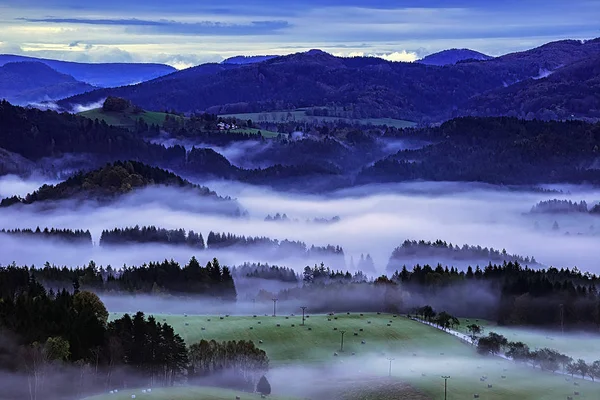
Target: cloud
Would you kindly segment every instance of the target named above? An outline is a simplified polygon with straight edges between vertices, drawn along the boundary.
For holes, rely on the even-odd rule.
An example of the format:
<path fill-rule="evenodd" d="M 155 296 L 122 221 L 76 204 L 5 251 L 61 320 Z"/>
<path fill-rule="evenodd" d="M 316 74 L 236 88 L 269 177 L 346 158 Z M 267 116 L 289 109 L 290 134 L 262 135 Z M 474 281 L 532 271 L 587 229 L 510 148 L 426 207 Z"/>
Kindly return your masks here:
<path fill-rule="evenodd" d="M 266 21 L 252 21 L 245 24 L 227 23 L 216 21 L 184 22 L 163 19 L 159 20 L 146 20 L 134 18 L 128 19 L 99 19 L 77 18 L 18 18 L 18 20 L 34 23 L 76 24 L 93 25 L 118 26 L 144 28 L 146 32 L 191 35 L 259 35 L 272 34 L 290 26 L 289 22 L 280 20 Z"/>

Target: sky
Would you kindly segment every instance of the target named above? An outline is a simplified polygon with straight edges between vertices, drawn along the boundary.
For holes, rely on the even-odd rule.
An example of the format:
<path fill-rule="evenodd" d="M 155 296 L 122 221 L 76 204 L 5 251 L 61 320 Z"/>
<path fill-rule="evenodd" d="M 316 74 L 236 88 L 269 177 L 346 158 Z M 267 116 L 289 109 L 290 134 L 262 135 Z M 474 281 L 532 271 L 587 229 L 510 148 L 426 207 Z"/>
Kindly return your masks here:
<path fill-rule="evenodd" d="M 470 48 L 494 56 L 527 49 L 555 40 L 568 39 L 588 39 L 600 37 L 600 0 L 504 0 L 498 1 L 476 0 L 307 0 L 303 1 L 281 0 L 172 0 L 166 1 L 130 0 L 0 0 L 0 53 L 16 54 L 83 62 L 159 62 L 182 68 L 207 62 L 218 62 L 235 55 L 289 54 L 316 48 L 341 56 L 374 55 L 395 61 L 412 61 L 434 52 L 449 48 Z"/>

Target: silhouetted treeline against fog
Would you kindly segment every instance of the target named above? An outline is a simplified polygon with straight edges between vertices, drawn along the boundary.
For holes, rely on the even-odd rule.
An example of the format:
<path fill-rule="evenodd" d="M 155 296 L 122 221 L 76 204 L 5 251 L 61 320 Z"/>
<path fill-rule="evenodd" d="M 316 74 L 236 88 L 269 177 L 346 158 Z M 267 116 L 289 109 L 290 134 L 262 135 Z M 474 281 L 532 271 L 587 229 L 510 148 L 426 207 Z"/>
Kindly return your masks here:
<path fill-rule="evenodd" d="M 101 293 L 119 293 L 123 294 L 132 293 L 190 295 L 212 297 L 235 302 L 236 296 L 236 290 L 231 272 L 227 266 L 221 266 L 218 260 L 214 259 L 202 267 L 193 256 L 185 267 L 174 261 L 153 262 L 136 267 L 126 266 L 119 270 L 114 269 L 110 266 L 106 267 L 98 266 L 93 262 L 82 268 L 57 267 L 47 264 L 40 268 L 18 267 L 13 265 L 7 268 L 0 268 L 0 277 L 8 282 L 14 281 L 14 276 L 20 276 L 24 273 L 28 274 L 49 288 L 56 290 L 62 290 L 70 287 L 74 284 L 79 288 Z M 2 282 L 0 282 L 0 297 L 2 294 Z"/>
<path fill-rule="evenodd" d="M 232 274 L 234 278 L 241 277 L 256 278 L 286 282 L 295 283 L 300 280 L 294 270 L 290 268 L 273 265 L 258 263 L 244 263 L 243 265 L 232 267 Z"/>
<path fill-rule="evenodd" d="M 201 249 L 205 249 L 205 244 L 202 235 L 191 230 L 187 232 L 183 229 L 177 229 L 169 230 L 162 228 L 158 228 L 154 226 L 148 226 L 140 227 L 136 225 L 135 227 L 121 229 L 117 228 L 110 230 L 104 230 L 101 235 L 100 242 L 100 246 L 136 243 L 161 243 L 175 245 L 184 245 Z"/>
<path fill-rule="evenodd" d="M 10 230 L 4 229 L 0 230 L 0 234 L 4 234 L 18 237 L 43 238 L 55 239 L 70 243 L 92 245 L 92 239 L 90 231 L 66 229 L 47 228 L 47 227 L 42 230 L 38 226 L 35 230 L 29 229 L 14 229 Z"/>
<path fill-rule="evenodd" d="M 417 261 L 425 259 L 425 262 L 442 262 L 444 263 L 454 261 L 470 261 L 474 263 L 482 263 L 510 261 L 528 265 L 535 265 L 537 262 L 534 257 L 525 257 L 508 254 L 504 249 L 501 251 L 490 248 L 465 244 L 461 247 L 441 240 L 436 240 L 435 242 L 425 241 L 406 240 L 403 244 L 395 249 L 390 257 L 387 267 L 388 272 L 392 272 L 407 264 L 410 265 Z"/>
<path fill-rule="evenodd" d="M 218 343 L 202 341 L 187 348 L 183 340 L 170 326 L 140 312 L 132 316 L 128 314 L 108 322 L 109 313 L 97 295 L 88 291 L 81 291 L 78 282 L 74 282 L 72 290 L 63 289 L 59 291 L 48 290 L 36 279 L 37 271 L 11 266 L 0 270 L 0 374 L 3 380 L 2 397 L 14 399 L 78 399 L 94 393 L 131 387 L 171 386 L 179 382 L 220 374 L 213 384 L 253 391 L 257 378 L 268 370 L 268 359 L 263 351 L 256 348 L 252 342 L 230 342 Z"/>
<path fill-rule="evenodd" d="M 353 270 L 356 268 L 358 271 L 367 272 L 375 272 L 375 267 L 374 262 L 370 254 L 364 255 L 365 254 L 361 254 L 356 266 L 354 264 L 354 259 L 355 258 L 351 257 L 351 262 L 350 269 Z"/>
<path fill-rule="evenodd" d="M 281 214 L 277 212 L 274 216 L 268 215 L 264 220 L 268 222 L 300 222 L 300 220 L 296 218 L 292 219 L 288 217 L 285 213 Z M 341 219 L 339 216 L 335 216 L 331 218 L 318 218 L 316 217 L 311 220 L 306 218 L 306 222 L 309 223 L 309 222 L 326 224 L 339 222 Z"/>
<path fill-rule="evenodd" d="M 332 245 L 307 247 L 306 242 L 271 239 L 267 237 L 251 237 L 241 236 L 229 233 L 216 233 L 212 231 L 208 235 L 206 244 L 208 249 L 239 248 L 261 246 L 266 250 L 273 252 L 275 257 L 305 256 L 311 258 L 328 257 L 332 256 L 339 257 L 343 260 L 344 255 L 344 251 L 342 247 Z"/>
<path fill-rule="evenodd" d="M 585 213 L 589 212 L 588 205 L 585 201 L 581 201 L 578 203 L 570 200 L 566 200 L 552 199 L 553 200 L 541 201 L 533 206 L 530 213 L 534 214 L 543 213 L 551 214 L 574 213 Z"/>

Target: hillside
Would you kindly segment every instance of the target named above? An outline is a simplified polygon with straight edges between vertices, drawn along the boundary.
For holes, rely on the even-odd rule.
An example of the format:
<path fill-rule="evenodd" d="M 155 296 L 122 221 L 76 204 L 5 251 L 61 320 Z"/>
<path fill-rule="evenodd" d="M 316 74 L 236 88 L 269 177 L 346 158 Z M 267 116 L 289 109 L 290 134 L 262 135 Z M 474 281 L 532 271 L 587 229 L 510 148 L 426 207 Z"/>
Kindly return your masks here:
<path fill-rule="evenodd" d="M 509 87 L 496 90 L 479 95 L 468 101 L 461 111 L 464 115 L 504 115 L 530 119 L 535 118 L 547 120 L 552 119 L 587 118 L 600 119 L 600 56 L 595 56 L 559 69 L 545 78 L 539 79 L 529 79 Z"/>
<path fill-rule="evenodd" d="M 415 62 L 422 64 L 440 66 L 456 64 L 458 62 L 468 60 L 488 60 L 494 58 L 485 54 L 469 49 L 449 49 L 434 53 L 429 55 Z"/>
<path fill-rule="evenodd" d="M 94 120 L 97 119 L 101 121 L 104 121 L 109 125 L 131 129 L 135 127 L 137 122 L 140 118 L 145 121 L 145 124 L 162 126 L 168 114 L 170 118 L 181 118 L 181 117 L 161 112 L 152 112 L 143 110 L 139 112 L 130 107 L 129 109 L 122 111 L 105 111 L 101 108 L 89 110 L 78 113 L 80 116 Z"/>
<path fill-rule="evenodd" d="M 175 72 L 177 70 L 169 65 L 157 64 L 119 63 L 80 63 L 30 57 L 6 54 L 0 54 L 0 66 L 8 63 L 25 61 L 42 63 L 63 74 L 70 75 L 79 81 L 87 83 L 94 86 L 103 87 L 113 87 L 133 84 L 149 80 Z"/>
<path fill-rule="evenodd" d="M 22 198 L 15 196 L 3 199 L 0 203 L 0 207 L 7 207 L 17 204 L 31 204 L 40 202 L 72 199 L 91 200 L 112 200 L 122 195 L 138 189 L 154 186 L 165 186 L 192 190 L 195 195 L 221 201 L 235 203 L 232 199 L 219 197 L 216 193 L 205 187 L 195 185 L 171 172 L 134 161 L 123 162 L 119 161 L 90 172 L 85 173 L 81 172 L 56 185 L 44 185 L 37 190 Z"/>
<path fill-rule="evenodd" d="M 63 108 L 74 104 L 95 102 L 110 95 L 126 98 L 147 110 L 161 110 L 173 108 L 179 112 L 190 112 L 209 109 L 216 114 L 249 112 L 319 106 L 333 103 L 353 108 L 355 118 L 384 117 L 421 121 L 425 119 L 445 119 L 452 115 L 452 110 L 476 95 L 537 76 L 541 70 L 553 70 L 562 65 L 600 54 L 600 39 L 583 43 L 575 41 L 556 42 L 525 52 L 512 54 L 486 61 L 464 62 L 440 67 L 415 63 L 395 63 L 372 57 L 339 58 L 318 50 L 278 57 L 266 61 L 244 65 L 201 66 L 178 72 L 162 78 L 130 87 L 98 90 L 61 101 Z"/>
<path fill-rule="evenodd" d="M 77 80 L 69 75 L 58 72 L 43 63 L 37 62 L 11 62 L 0 66 L 0 97 L 17 104 L 27 104 L 33 102 L 38 102 L 44 100 L 51 100 L 63 98 L 95 89 L 95 87 Z"/>

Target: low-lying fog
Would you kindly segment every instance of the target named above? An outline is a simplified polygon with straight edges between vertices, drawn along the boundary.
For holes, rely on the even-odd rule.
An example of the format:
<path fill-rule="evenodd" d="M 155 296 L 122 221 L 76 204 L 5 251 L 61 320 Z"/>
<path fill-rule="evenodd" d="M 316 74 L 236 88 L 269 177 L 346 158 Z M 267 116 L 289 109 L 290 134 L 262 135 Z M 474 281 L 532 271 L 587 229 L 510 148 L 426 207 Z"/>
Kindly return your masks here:
<path fill-rule="evenodd" d="M 506 249 L 508 253 L 534 257 L 542 264 L 563 267 L 574 267 L 600 273 L 596 260 L 600 259 L 600 249 L 594 236 L 586 235 L 565 235 L 565 229 L 552 230 L 553 222 L 558 219 L 560 225 L 568 225 L 567 217 L 525 215 L 536 202 L 553 198 L 583 200 L 593 205 L 600 197 L 600 191 L 571 187 L 569 195 L 549 193 L 528 193 L 500 190 L 492 186 L 445 183 L 414 183 L 361 187 L 342 191 L 326 196 L 310 196 L 278 192 L 267 189 L 221 181 L 201 182 L 220 194 L 233 196 L 249 214 L 249 218 L 233 218 L 207 213 L 215 207 L 187 192 L 176 192 L 172 189 L 146 189 L 110 206 L 86 206 L 65 202 L 61 207 L 40 209 L 35 205 L 0 209 L 0 229 L 48 227 L 80 229 L 89 229 L 96 244 L 102 230 L 137 225 L 153 225 L 165 228 L 182 228 L 202 233 L 205 239 L 210 231 L 302 241 L 309 245 L 343 245 L 348 267 L 350 255 L 357 261 L 361 253 L 370 253 L 379 272 L 383 272 L 393 249 L 407 239 L 432 240 L 440 239 L 460 245 L 467 244 Z M 185 261 L 195 254 L 201 261 L 220 256 L 229 265 L 252 261 L 268 261 L 260 250 L 220 251 L 195 252 L 191 249 L 160 245 L 135 245 L 120 249 L 84 248 L 65 244 L 19 241 L 0 234 L 0 263 L 41 264 L 46 261 L 57 264 L 82 265 L 92 259 L 98 264 L 128 265 L 169 258 Z M 0 195 L 25 194 L 42 183 L 7 177 L 0 179 Z M 266 222 L 265 216 L 282 213 L 301 222 Z M 339 222 L 327 224 L 305 223 L 307 219 L 335 217 L 342 218 Z M 308 262 L 301 259 L 277 263 L 301 270 Z M 586 214 L 580 228 L 595 224 L 600 228 L 600 219 Z M 335 270 L 346 266 L 327 265 Z"/>

